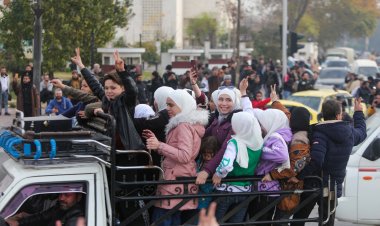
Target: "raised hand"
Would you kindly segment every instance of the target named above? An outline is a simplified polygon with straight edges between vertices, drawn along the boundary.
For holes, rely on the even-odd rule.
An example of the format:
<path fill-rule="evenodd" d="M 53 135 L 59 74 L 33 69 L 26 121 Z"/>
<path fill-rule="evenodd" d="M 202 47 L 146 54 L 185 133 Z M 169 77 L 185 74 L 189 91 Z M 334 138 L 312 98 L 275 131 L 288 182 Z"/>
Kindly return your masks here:
<path fill-rule="evenodd" d="M 272 87 L 271 85 L 271 90 L 270 97 L 272 101 L 273 102 L 278 100 L 279 99 L 276 92 L 276 85 L 275 83 Z"/>
<path fill-rule="evenodd" d="M 82 62 L 80 54 L 80 49 L 78 46 L 75 50 L 76 55 L 75 56 L 71 58 L 72 62 L 74 63 L 81 69 L 85 68 L 85 67 Z"/>
<path fill-rule="evenodd" d="M 199 221 L 198 226 L 219 226 L 218 222 L 217 221 L 215 216 L 216 206 L 217 204 L 214 202 L 212 202 L 209 207 L 208 212 L 206 215 L 206 210 L 203 208 L 200 212 L 199 217 Z"/>
<path fill-rule="evenodd" d="M 197 71 L 193 68 L 191 68 L 190 71 L 190 80 L 191 84 L 197 84 L 198 75 Z"/>
<path fill-rule="evenodd" d="M 120 58 L 118 50 L 115 50 L 114 54 L 113 54 L 115 62 L 115 69 L 119 72 L 125 71 L 124 65 L 124 61 Z"/>
<path fill-rule="evenodd" d="M 60 79 L 55 79 L 51 80 L 51 82 L 53 85 L 55 87 L 63 89 L 65 86 Z"/>
<path fill-rule="evenodd" d="M 360 96 L 359 98 L 355 98 L 354 105 L 354 111 L 363 111 L 363 108 L 361 102 L 362 102 L 362 98 Z"/>
<path fill-rule="evenodd" d="M 247 94 L 246 91 L 248 87 L 248 78 L 244 78 L 244 80 L 243 78 L 239 85 L 239 89 L 241 93 L 242 96 Z"/>

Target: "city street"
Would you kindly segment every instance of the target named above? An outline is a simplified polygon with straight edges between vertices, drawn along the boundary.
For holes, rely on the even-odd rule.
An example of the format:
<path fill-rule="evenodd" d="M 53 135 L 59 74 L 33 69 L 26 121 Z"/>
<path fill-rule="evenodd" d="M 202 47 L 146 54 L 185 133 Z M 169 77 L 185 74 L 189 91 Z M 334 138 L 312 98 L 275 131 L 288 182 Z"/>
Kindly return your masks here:
<path fill-rule="evenodd" d="M 1 127 L 10 126 L 12 123 L 13 118 L 15 114 L 15 110 L 14 108 L 10 108 L 9 111 L 10 114 L 11 112 L 11 116 L 7 116 L 1 115 L 0 118 L 0 123 Z M 347 222 L 343 222 L 336 220 L 335 225 L 338 226 L 364 226 L 366 225 L 356 224 L 352 224 Z M 316 216 L 318 212 L 316 207 L 312 213 L 312 216 Z M 309 226 L 318 225 L 317 223 L 316 223 L 308 223 L 305 225 L 311 225 Z"/>

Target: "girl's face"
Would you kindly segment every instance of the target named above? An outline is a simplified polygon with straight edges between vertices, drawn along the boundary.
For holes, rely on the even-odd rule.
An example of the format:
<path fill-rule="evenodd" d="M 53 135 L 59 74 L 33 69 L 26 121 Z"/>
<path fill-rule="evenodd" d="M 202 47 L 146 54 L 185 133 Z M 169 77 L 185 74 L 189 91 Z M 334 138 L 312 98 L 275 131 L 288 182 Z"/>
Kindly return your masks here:
<path fill-rule="evenodd" d="M 202 157 L 204 161 L 209 161 L 213 158 L 214 154 L 213 154 L 212 150 L 210 150 L 206 149 L 202 154 Z"/>
<path fill-rule="evenodd" d="M 89 94 L 92 93 L 91 89 L 90 88 L 85 80 L 82 80 L 81 85 L 81 91 L 82 91 Z"/>
<path fill-rule="evenodd" d="M 218 108 L 222 114 L 227 114 L 233 111 L 234 104 L 231 97 L 229 95 L 225 94 L 221 94 L 218 99 Z"/>
<path fill-rule="evenodd" d="M 181 112 L 181 110 L 177 104 L 170 98 L 168 97 L 166 102 L 167 106 L 167 109 L 169 117 L 171 118 L 175 116 L 179 113 Z"/>
<path fill-rule="evenodd" d="M 105 94 L 108 100 L 112 100 L 119 96 L 124 90 L 124 87 L 123 87 L 116 83 L 111 79 L 109 79 L 105 81 L 105 85 L 104 86 L 105 90 Z"/>

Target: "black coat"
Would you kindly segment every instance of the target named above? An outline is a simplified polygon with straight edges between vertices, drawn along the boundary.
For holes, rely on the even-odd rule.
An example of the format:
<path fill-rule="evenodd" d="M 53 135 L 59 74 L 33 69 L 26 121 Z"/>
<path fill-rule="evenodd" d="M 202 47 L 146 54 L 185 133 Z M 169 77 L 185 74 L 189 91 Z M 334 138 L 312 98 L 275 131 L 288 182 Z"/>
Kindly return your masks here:
<path fill-rule="evenodd" d="M 327 185 L 329 175 L 333 186 L 336 181 L 337 187 L 337 197 L 342 196 L 342 184 L 344 180 L 346 172 L 346 168 L 353 146 L 357 145 L 366 139 L 366 126 L 363 112 L 356 111 L 353 116 L 354 120 L 354 126 L 353 128 L 349 122 L 342 121 L 332 122 L 325 121 L 314 126 L 313 130 L 311 146 L 311 161 L 297 176 L 298 179 L 302 179 L 306 176 L 314 175 L 318 176 L 323 175 L 324 184 Z"/>
<path fill-rule="evenodd" d="M 144 145 L 139 135 L 136 130 L 132 120 L 131 115 L 134 116 L 134 109 L 136 105 L 137 101 L 137 89 L 134 80 L 130 77 L 128 72 L 126 71 L 118 73 L 124 85 L 125 91 L 115 99 L 111 101 L 106 98 L 104 88 L 90 71 L 86 67 L 80 71 L 88 84 L 92 91 L 94 95 L 98 97 L 102 102 L 102 108 L 105 113 L 109 113 L 114 116 L 117 124 L 117 132 L 121 139 L 124 149 L 131 150 L 139 150 L 144 149 Z"/>

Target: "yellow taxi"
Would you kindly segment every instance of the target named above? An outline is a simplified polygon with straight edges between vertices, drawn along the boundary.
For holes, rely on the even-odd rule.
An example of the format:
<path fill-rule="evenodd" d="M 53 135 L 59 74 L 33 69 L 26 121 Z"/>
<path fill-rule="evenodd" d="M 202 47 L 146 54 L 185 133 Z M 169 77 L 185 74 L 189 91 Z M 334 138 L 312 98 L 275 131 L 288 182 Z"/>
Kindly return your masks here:
<path fill-rule="evenodd" d="M 318 112 L 310 107 L 303 104 L 295 101 L 287 100 L 280 99 L 279 102 L 291 112 L 295 107 L 303 107 L 307 109 L 310 113 L 310 124 L 313 124 L 318 123 Z M 272 102 L 271 102 L 266 105 L 267 108 L 270 108 Z"/>
<path fill-rule="evenodd" d="M 318 90 L 312 90 L 297 92 L 292 94 L 288 99 L 289 100 L 301 103 L 309 107 L 317 112 L 317 114 L 321 113 L 322 108 L 322 104 L 327 100 L 333 99 L 338 100 L 342 102 L 345 109 L 344 109 L 348 114 L 352 116 L 354 112 L 353 103 L 353 96 L 348 92 L 343 90 L 325 89 L 320 89 Z M 366 116 L 367 109 L 366 106 L 363 102 L 363 111 Z"/>

